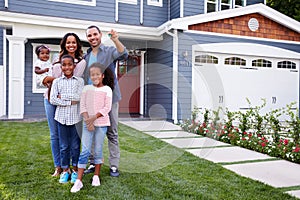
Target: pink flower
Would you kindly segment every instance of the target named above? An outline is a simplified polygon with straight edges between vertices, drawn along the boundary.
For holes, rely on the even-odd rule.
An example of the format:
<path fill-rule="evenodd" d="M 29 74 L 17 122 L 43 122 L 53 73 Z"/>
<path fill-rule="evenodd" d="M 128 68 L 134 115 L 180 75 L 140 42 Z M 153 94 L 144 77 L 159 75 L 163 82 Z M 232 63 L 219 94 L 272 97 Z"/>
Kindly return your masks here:
<path fill-rule="evenodd" d="M 248 132 L 243 132 L 244 135 L 248 134 L 246 133 Z"/>
<path fill-rule="evenodd" d="M 284 142 L 285 145 L 288 145 L 289 141 L 290 140 L 285 139 Z"/>
<path fill-rule="evenodd" d="M 263 141 L 261 144 L 262 147 L 265 147 L 266 145 L 265 141 L 264 143 Z"/>

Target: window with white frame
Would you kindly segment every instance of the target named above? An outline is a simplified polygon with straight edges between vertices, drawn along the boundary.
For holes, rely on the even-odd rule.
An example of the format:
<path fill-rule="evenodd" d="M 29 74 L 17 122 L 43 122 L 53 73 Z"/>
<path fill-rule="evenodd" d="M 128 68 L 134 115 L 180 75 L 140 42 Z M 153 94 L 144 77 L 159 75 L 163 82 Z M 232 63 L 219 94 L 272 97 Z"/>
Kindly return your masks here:
<path fill-rule="evenodd" d="M 219 11 L 220 10 L 225 10 L 230 9 L 232 4 L 231 5 L 231 0 L 221 0 L 220 3 Z"/>
<path fill-rule="evenodd" d="M 272 67 L 272 62 L 268 60 L 262 59 L 255 59 L 257 60 L 252 60 L 252 67 Z"/>
<path fill-rule="evenodd" d="M 277 63 L 277 68 L 290 69 L 296 69 L 296 63 L 289 61 L 282 61 Z"/>
<path fill-rule="evenodd" d="M 158 6 L 162 7 L 163 5 L 163 0 L 147 0 L 147 5 Z"/>
<path fill-rule="evenodd" d="M 73 4 L 83 5 L 90 6 L 96 6 L 96 0 L 49 0 L 47 1 L 59 2 Z"/>
<path fill-rule="evenodd" d="M 137 5 L 137 0 L 116 0 L 120 3 L 132 4 Z"/>
<path fill-rule="evenodd" d="M 238 57 L 228 57 L 227 59 L 226 57 L 224 64 L 227 65 L 243 66 L 246 66 L 246 60 L 242 58 Z"/>
<path fill-rule="evenodd" d="M 206 0 L 205 9 L 205 13 L 215 12 L 218 11 L 230 9 L 240 7 L 246 6 L 246 0 Z"/>
<path fill-rule="evenodd" d="M 201 55 L 195 56 L 195 63 L 203 63 L 214 64 L 218 64 L 218 58 L 214 56 L 206 54 Z"/>

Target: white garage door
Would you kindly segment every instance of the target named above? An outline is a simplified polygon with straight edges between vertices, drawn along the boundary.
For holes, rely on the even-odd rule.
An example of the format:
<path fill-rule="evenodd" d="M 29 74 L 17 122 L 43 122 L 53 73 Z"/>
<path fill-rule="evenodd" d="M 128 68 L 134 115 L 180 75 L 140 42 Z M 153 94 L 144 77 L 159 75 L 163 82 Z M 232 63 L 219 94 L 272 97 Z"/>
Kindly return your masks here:
<path fill-rule="evenodd" d="M 216 109 L 219 107 L 227 108 L 232 111 L 244 110 L 249 108 L 248 98 L 252 106 L 257 106 L 263 103 L 262 99 L 266 99 L 266 106 L 261 112 L 268 112 L 270 109 L 281 108 L 292 102 L 299 102 L 299 62 L 300 54 L 282 49 L 263 45 L 239 43 L 221 43 L 210 45 L 197 45 L 193 46 L 193 81 L 192 79 L 193 90 L 192 105 L 201 108 Z"/>

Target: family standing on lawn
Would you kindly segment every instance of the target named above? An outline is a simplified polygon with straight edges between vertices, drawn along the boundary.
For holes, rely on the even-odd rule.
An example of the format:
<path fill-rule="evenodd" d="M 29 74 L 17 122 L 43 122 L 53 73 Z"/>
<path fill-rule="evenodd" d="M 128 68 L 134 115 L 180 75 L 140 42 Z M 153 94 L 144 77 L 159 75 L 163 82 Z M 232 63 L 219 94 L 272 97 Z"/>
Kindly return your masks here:
<path fill-rule="evenodd" d="M 126 59 L 128 55 L 126 48 L 119 40 L 117 31 L 112 30 L 108 33 L 115 46 L 106 46 L 101 43 L 102 33 L 98 27 L 93 25 L 86 29 L 86 36 L 90 46 L 85 57 L 83 53 L 80 38 L 74 33 L 67 33 L 62 39 L 60 43 L 60 52 L 58 60 L 54 62 L 52 69 L 52 74 L 43 78 L 42 83 L 47 86 L 47 90 L 44 95 L 44 104 L 50 132 L 51 149 L 55 168 L 55 173 L 51 176 L 59 177 L 59 183 L 67 183 L 71 178 L 71 183 L 74 183 L 71 192 L 77 192 L 83 187 L 82 178 L 84 173 L 95 172 L 92 181 L 92 186 L 100 186 L 100 170 L 103 163 L 103 153 L 102 149 L 105 135 L 107 135 L 108 141 L 109 155 L 110 175 L 117 178 L 119 175 L 118 167 L 119 167 L 120 154 L 118 138 L 118 109 L 121 96 L 117 78 L 115 71 L 115 62 L 119 59 Z M 89 158 L 90 160 L 89 168 L 85 170 Z M 82 150 L 80 154 L 80 142 L 82 147 Z"/>

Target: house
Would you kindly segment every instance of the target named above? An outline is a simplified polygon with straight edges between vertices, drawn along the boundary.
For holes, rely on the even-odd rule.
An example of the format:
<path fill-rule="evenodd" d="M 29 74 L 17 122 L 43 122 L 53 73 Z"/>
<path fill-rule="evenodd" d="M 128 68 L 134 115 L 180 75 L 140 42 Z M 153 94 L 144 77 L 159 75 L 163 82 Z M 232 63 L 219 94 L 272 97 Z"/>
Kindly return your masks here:
<path fill-rule="evenodd" d="M 35 46 L 42 43 L 50 46 L 53 58 L 59 49 L 59 41 L 66 32 L 75 32 L 79 36 L 87 49 L 85 30 L 91 24 L 98 25 L 104 34 L 103 43 L 111 44 L 107 33 L 112 28 L 119 32 L 120 39 L 129 51 L 129 60 L 119 61 L 117 70 L 122 92 L 122 100 L 120 104 L 120 113 L 134 113 L 153 118 L 162 118 L 175 122 L 179 120 L 189 118 L 194 107 L 214 109 L 222 107 L 232 110 L 243 110 L 249 107 L 246 98 L 254 105 L 261 105 L 261 98 L 266 99 L 266 110 L 284 106 L 289 103 L 299 100 L 300 29 L 300 23 L 266 6 L 264 0 L 230 0 L 226 1 L 216 0 L 117 0 L 113 1 L 93 0 L 44 0 L 39 2 L 32 0 L 5 0 L 0 2 L 0 117 L 11 119 L 22 119 L 28 117 L 39 117 L 44 115 L 43 99 L 42 94 L 44 88 L 40 88 L 36 85 L 32 66 L 35 59 L 34 50 Z"/>

